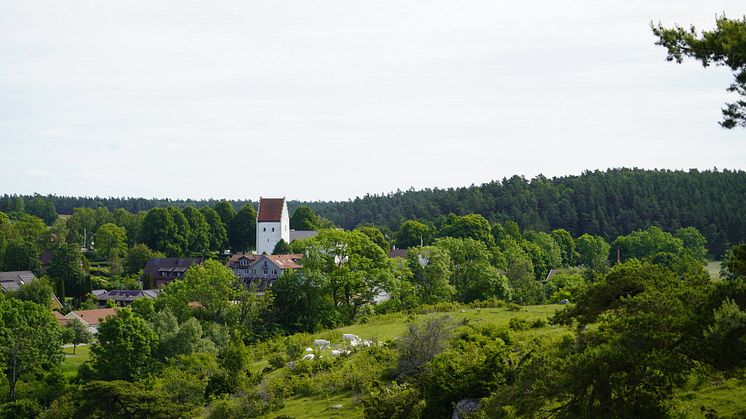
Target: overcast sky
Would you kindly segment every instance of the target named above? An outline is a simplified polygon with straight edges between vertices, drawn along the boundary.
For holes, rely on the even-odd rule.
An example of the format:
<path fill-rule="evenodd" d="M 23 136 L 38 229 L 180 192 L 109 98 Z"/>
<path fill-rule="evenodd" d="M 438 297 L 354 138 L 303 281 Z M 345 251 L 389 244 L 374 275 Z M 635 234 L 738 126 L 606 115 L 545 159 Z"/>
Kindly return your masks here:
<path fill-rule="evenodd" d="M 307 200 L 338 200 L 399 189 L 471 185 L 518 174 L 556 176 L 612 167 L 746 169 L 746 130 L 719 128 L 720 108 L 735 97 L 725 90 L 733 77 L 727 68 L 665 62 L 665 49 L 655 46 L 649 22 L 695 24 L 701 29 L 712 29 L 717 13 L 740 19 L 746 12 L 743 1 L 439 1 L 435 0 L 305 1 L 61 1 L 1 0 L 0 5 L 0 193 L 256 199 L 261 195 Z"/>

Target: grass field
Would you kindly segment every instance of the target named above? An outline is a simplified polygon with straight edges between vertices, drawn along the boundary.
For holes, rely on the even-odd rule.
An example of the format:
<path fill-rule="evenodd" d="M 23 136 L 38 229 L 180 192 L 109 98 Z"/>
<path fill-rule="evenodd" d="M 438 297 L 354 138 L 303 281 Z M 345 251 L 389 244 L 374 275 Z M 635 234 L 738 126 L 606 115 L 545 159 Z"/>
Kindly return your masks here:
<path fill-rule="evenodd" d="M 72 378 L 77 375 L 78 367 L 89 358 L 89 345 L 79 346 L 76 349 L 73 355 L 73 347 L 64 347 L 63 352 L 65 356 L 61 366 L 63 373 L 66 378 Z"/>

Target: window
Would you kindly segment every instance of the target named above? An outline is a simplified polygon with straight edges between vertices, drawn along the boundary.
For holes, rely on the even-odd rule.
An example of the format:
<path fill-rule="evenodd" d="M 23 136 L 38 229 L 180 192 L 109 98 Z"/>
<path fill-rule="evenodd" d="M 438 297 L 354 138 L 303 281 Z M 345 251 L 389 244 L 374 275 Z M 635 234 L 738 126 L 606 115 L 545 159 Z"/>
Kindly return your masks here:
<path fill-rule="evenodd" d="M 263 274 L 266 275 L 268 274 L 268 269 L 265 267 L 263 270 Z"/>
<path fill-rule="evenodd" d="M 266 227 L 265 228 L 264 226 L 263 231 L 266 232 Z"/>
<path fill-rule="evenodd" d="M 276 231 L 275 230 L 274 226 L 272 229 L 272 232 Z"/>

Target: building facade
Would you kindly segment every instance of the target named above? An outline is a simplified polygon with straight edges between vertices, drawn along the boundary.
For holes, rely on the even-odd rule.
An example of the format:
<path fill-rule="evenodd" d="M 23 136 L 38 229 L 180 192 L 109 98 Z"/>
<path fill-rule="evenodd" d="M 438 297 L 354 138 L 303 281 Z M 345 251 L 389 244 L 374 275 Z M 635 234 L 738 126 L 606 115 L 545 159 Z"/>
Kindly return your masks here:
<path fill-rule="evenodd" d="M 264 253 L 271 254 L 277 244 L 281 239 L 290 244 L 289 215 L 285 198 L 260 198 L 256 226 L 256 253 L 260 255 Z"/>
<path fill-rule="evenodd" d="M 285 270 L 302 268 L 298 261 L 304 255 L 298 254 L 268 255 L 264 254 L 260 255 L 248 253 L 237 253 L 231 257 L 227 264 L 228 267 L 233 270 L 234 274 L 240 278 L 246 287 L 256 287 L 257 290 L 264 290 L 272 285 L 276 279 L 280 277 Z"/>

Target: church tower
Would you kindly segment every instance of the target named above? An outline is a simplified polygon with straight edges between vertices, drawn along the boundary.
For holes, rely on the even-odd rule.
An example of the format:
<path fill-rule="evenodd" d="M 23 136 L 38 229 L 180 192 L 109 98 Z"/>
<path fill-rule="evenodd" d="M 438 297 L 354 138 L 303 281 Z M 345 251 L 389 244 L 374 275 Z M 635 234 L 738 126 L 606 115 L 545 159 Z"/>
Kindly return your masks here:
<path fill-rule="evenodd" d="M 289 215 L 285 198 L 260 198 L 259 206 L 256 225 L 256 250 L 257 254 L 267 253 L 271 254 L 277 244 L 281 239 L 290 244 Z"/>

